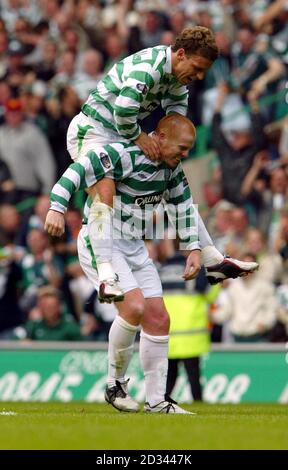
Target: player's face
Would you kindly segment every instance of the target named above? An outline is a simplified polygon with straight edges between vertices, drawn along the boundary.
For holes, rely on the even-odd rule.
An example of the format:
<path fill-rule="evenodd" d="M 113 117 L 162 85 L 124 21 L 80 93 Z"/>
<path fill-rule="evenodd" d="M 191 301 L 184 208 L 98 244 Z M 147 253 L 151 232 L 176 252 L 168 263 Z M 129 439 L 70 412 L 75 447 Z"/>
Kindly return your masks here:
<path fill-rule="evenodd" d="M 195 134 L 190 132 L 192 131 L 185 126 L 179 130 L 179 128 L 175 129 L 175 131 L 171 132 L 170 135 L 165 135 L 163 139 L 160 139 L 160 144 L 162 159 L 167 165 L 173 168 L 177 166 L 180 161 L 188 157 L 190 149 L 193 147 L 195 139 Z"/>
<path fill-rule="evenodd" d="M 189 85 L 192 81 L 197 80 L 202 80 L 204 77 L 206 72 L 213 63 L 208 59 L 198 55 L 191 55 L 189 56 L 185 54 L 184 49 L 179 49 L 176 53 L 176 57 L 173 68 L 172 72 L 177 78 L 179 82 L 183 85 Z"/>

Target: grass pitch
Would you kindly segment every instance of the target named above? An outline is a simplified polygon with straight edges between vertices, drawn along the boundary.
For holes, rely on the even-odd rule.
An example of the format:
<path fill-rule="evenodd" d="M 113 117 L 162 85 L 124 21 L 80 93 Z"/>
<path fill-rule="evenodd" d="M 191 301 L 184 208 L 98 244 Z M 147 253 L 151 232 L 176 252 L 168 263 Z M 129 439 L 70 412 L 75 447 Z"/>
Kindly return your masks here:
<path fill-rule="evenodd" d="M 218 405 L 199 404 L 185 407 L 192 411 L 196 411 L 198 415 L 148 415 L 143 412 L 137 414 L 121 413 L 106 404 L 88 404 L 83 402 L 63 403 L 8 403 L 0 402 L 0 449 L 20 450 L 25 449 L 61 449 L 130 450 L 134 449 L 143 450 L 157 450 L 230 449 L 288 449 L 288 411 L 285 405 L 268 404 Z"/>

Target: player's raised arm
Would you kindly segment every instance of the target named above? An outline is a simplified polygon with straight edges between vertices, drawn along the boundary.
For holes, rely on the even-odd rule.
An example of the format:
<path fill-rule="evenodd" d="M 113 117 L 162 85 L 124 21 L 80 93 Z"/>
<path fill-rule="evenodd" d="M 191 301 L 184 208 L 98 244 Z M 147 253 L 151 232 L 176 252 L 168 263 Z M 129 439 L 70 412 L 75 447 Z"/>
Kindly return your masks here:
<path fill-rule="evenodd" d="M 44 228 L 50 235 L 59 237 L 63 235 L 65 228 L 65 222 L 64 215 L 68 207 L 70 199 L 74 193 L 81 188 L 81 184 L 85 186 L 85 169 L 80 163 L 72 163 L 53 187 L 50 196 L 51 205 L 46 217 Z"/>
<path fill-rule="evenodd" d="M 86 156 L 81 158 L 78 162 L 71 164 L 53 187 L 50 195 L 51 205 L 47 215 L 44 227 L 48 234 L 55 236 L 61 236 L 64 232 L 65 224 L 64 215 L 68 208 L 71 197 L 76 191 L 85 189 L 91 196 L 92 200 L 97 192 L 97 183 L 105 177 L 114 178 L 115 163 L 120 159 L 118 152 L 108 144 L 107 146 L 97 148 L 97 151 L 89 151 Z M 119 146 L 121 150 L 123 147 Z"/>

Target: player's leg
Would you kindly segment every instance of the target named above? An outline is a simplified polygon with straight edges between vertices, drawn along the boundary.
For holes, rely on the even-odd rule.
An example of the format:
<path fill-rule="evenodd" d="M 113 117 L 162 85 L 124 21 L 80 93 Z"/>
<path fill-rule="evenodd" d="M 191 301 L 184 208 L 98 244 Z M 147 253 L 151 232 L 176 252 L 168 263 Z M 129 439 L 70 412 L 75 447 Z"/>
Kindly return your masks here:
<path fill-rule="evenodd" d="M 144 315 L 141 322 L 142 329 L 140 336 L 139 354 L 144 373 L 146 394 L 146 403 L 144 409 L 147 412 L 174 413 L 189 413 L 177 405 L 173 400 L 165 396 L 168 364 L 168 345 L 170 320 L 162 296 L 162 288 L 160 279 L 156 268 L 152 261 L 148 256 L 147 250 L 143 243 L 142 253 L 137 256 L 142 259 L 141 268 L 133 271 L 134 276 L 145 298 L 145 306 Z"/>
<path fill-rule="evenodd" d="M 112 324 L 109 333 L 108 364 L 108 371 L 107 386 L 105 392 L 105 400 L 116 408 L 122 411 L 139 411 L 139 405 L 129 395 L 127 389 L 128 382 L 125 378 L 125 376 L 129 363 L 132 356 L 136 333 L 144 310 L 144 298 L 138 287 L 124 256 L 118 252 L 113 255 L 113 262 L 118 270 L 119 268 L 120 282 L 126 287 L 127 293 L 124 301 L 115 305 L 121 306 L 119 313 Z M 100 282 L 98 276 L 96 260 L 90 245 L 87 225 L 83 226 L 79 234 L 77 244 L 79 260 L 83 270 L 94 286 L 97 291 L 99 291 Z"/>
<path fill-rule="evenodd" d="M 166 389 L 168 365 L 168 351 L 169 329 L 169 316 L 164 304 L 163 298 L 159 297 L 154 298 L 146 298 L 144 317 L 141 324 L 142 328 L 139 347 L 140 357 L 144 372 L 146 392 L 146 402 L 144 408 L 145 411 L 151 413 L 163 413 L 192 414 L 178 406 L 176 402 L 166 395 Z"/>
<path fill-rule="evenodd" d="M 89 189 L 89 194 L 92 198 L 93 202 L 90 209 L 88 221 L 88 231 L 93 251 L 96 259 L 99 279 L 101 283 L 99 293 L 99 300 L 106 302 L 123 300 L 124 294 L 118 282 L 118 277 L 115 272 L 112 265 L 113 235 L 113 198 L 116 192 L 114 181 L 108 178 L 104 178 Z"/>
<path fill-rule="evenodd" d="M 113 197 L 115 194 L 115 186 L 114 181 L 108 178 L 104 178 L 93 186 L 86 190 L 93 200 L 90 211 L 88 222 L 88 228 L 91 245 L 96 259 L 99 279 L 101 283 L 99 295 L 99 299 L 104 302 L 119 301 L 123 299 L 123 293 L 119 285 L 116 274 L 112 266 L 113 230 L 112 231 L 113 205 Z M 97 146 L 109 143 L 111 139 L 115 138 L 104 131 L 103 127 L 82 113 L 79 113 L 70 123 L 67 133 L 67 149 L 72 159 L 76 161 L 88 152 Z"/>
<path fill-rule="evenodd" d="M 119 313 L 112 324 L 109 334 L 109 360 L 108 383 L 109 386 L 115 385 L 115 381 L 117 380 L 121 382 L 125 380 L 125 376 L 130 360 L 132 356 L 136 333 L 138 331 L 144 311 L 145 300 L 139 288 L 134 288 L 125 294 L 125 300 L 117 305 L 117 308 Z"/>
<path fill-rule="evenodd" d="M 133 411 L 137 412 L 140 408 L 137 402 L 130 397 L 128 393 L 128 380 L 126 378 L 127 369 L 133 354 L 136 333 L 138 330 L 144 310 L 144 299 L 139 287 L 130 291 L 125 294 L 125 300 L 116 306 L 119 312 L 111 326 L 109 334 L 108 361 L 109 361 L 108 370 L 107 386 L 105 393 L 105 398 L 107 402 L 112 404 L 116 408 L 122 411 Z"/>
<path fill-rule="evenodd" d="M 146 402 L 152 407 L 166 400 L 165 399 L 168 364 L 168 351 L 169 329 L 170 322 L 168 313 L 166 309 L 162 297 L 146 299 L 146 303 L 145 314 L 141 324 L 142 328 L 140 336 L 140 341 L 139 350 L 141 363 L 144 371 L 146 394 Z"/>

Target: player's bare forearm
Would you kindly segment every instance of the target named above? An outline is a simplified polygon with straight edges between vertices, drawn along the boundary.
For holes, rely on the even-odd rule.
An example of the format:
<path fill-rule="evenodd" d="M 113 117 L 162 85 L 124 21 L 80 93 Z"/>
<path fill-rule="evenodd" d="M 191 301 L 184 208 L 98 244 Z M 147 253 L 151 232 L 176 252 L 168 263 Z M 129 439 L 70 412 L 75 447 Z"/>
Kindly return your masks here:
<path fill-rule="evenodd" d="M 50 209 L 47 214 L 44 226 L 45 231 L 50 235 L 60 237 L 64 234 L 65 228 L 65 222 L 64 215 L 61 213 L 57 211 Z"/>
<path fill-rule="evenodd" d="M 92 186 L 88 188 L 86 188 L 86 191 L 93 200 L 97 200 L 110 206 L 111 207 L 113 207 L 113 198 L 116 193 L 115 185 L 115 181 L 113 179 L 104 177 Z"/>

